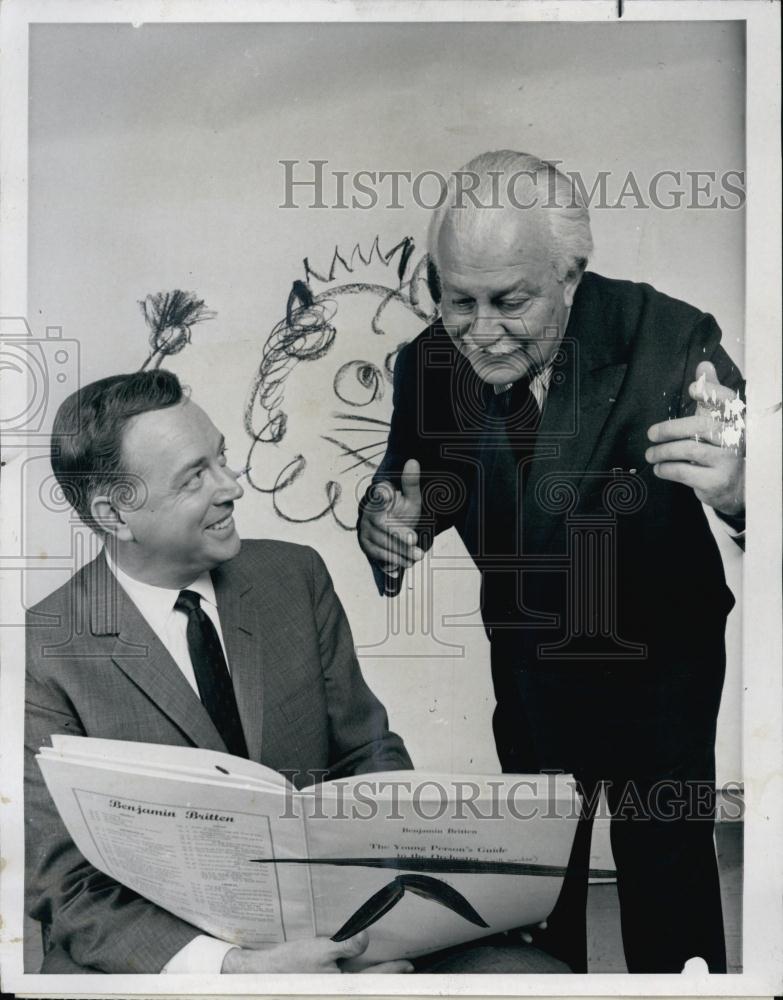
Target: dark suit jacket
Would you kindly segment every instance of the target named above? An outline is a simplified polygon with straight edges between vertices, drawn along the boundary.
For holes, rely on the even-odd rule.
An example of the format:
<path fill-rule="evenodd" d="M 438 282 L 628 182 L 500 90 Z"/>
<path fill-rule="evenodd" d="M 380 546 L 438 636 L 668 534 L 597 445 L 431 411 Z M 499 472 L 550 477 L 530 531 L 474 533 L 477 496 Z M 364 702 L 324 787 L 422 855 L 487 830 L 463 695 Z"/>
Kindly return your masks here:
<path fill-rule="evenodd" d="M 720 556 L 702 507 L 691 488 L 657 478 L 644 458 L 650 424 L 695 412 L 687 390 L 699 361 L 712 360 L 722 383 L 742 390 L 741 376 L 719 344 L 720 330 L 712 317 L 647 285 L 609 279 L 587 272 L 578 287 L 565 336 L 554 361 L 553 375 L 521 496 L 517 498 L 519 537 L 509 541 L 507 566 L 518 579 L 516 608 L 503 607 L 485 572 L 483 616 L 492 647 L 494 681 L 506 670 L 623 664 L 635 669 L 707 670 L 722 643 L 725 618 L 734 601 L 726 585 Z M 395 370 L 394 406 L 387 452 L 375 478 L 397 482 L 405 460 L 416 457 L 422 466 L 423 516 L 419 527 L 426 547 L 435 533 L 454 525 L 481 569 L 484 549 L 482 438 L 484 419 L 481 384 L 438 320 L 400 352 Z M 389 581 L 374 567 L 381 593 Z M 601 598 L 601 615 L 587 602 Z"/>
<path fill-rule="evenodd" d="M 44 961 L 43 972 L 64 968 L 63 949 L 76 965 L 104 972 L 156 972 L 199 932 L 196 928 L 139 897 L 90 866 L 73 845 L 56 812 L 33 756 L 56 733 L 226 750 L 206 710 L 164 647 L 114 578 L 101 555 L 30 612 L 27 625 L 26 800 L 28 912 L 47 927 L 51 950 Z M 276 770 L 292 772 L 297 786 L 343 775 L 412 767 L 400 738 L 389 731 L 386 712 L 362 679 L 347 621 L 322 560 L 311 548 L 274 541 L 245 541 L 238 557 L 212 571 L 223 635 L 250 757 Z"/>

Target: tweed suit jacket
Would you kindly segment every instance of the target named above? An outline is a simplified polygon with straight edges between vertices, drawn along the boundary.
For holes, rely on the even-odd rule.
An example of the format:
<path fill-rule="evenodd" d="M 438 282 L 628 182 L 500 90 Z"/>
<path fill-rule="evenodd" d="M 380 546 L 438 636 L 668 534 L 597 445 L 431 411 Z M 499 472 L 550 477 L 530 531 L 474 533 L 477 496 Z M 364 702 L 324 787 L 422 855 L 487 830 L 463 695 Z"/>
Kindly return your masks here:
<path fill-rule="evenodd" d="M 199 932 L 196 928 L 145 900 L 87 864 L 70 839 L 44 785 L 33 755 L 57 733 L 226 750 L 208 713 L 163 645 L 117 582 L 102 554 L 28 613 L 25 762 L 26 892 L 29 913 L 44 925 L 49 944 L 42 971 L 55 971 L 64 964 L 109 973 L 155 973 Z M 322 560 L 311 548 L 281 542 L 244 540 L 240 555 L 212 572 L 223 635 L 250 758 L 289 775 L 298 787 L 326 778 L 412 766 L 401 739 L 389 731 L 386 712 L 362 678 L 347 620 Z"/>

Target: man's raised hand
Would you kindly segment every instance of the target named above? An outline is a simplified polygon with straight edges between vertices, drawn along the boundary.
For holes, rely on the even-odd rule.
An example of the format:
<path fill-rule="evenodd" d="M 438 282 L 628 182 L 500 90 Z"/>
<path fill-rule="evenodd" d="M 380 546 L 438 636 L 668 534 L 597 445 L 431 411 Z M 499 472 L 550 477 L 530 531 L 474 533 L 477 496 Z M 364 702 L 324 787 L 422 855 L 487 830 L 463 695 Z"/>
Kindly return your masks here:
<path fill-rule="evenodd" d="M 744 404 L 735 391 L 720 384 L 714 366 L 709 362 L 701 362 L 696 369 L 696 381 L 689 386 L 690 397 L 698 402 L 696 415 L 655 424 L 648 429 L 648 438 L 654 443 L 645 453 L 646 460 L 651 463 L 657 476 L 692 487 L 700 501 L 729 516 L 744 514 L 744 410 Z"/>
<path fill-rule="evenodd" d="M 422 504 L 420 486 L 420 465 L 414 458 L 406 462 L 401 475 L 401 490 L 395 490 L 391 483 L 382 481 L 373 486 L 368 501 L 363 510 L 358 531 L 360 545 L 366 555 L 387 573 L 392 573 L 409 567 L 422 558 L 424 553 L 419 546 L 416 528 L 421 516 Z"/>

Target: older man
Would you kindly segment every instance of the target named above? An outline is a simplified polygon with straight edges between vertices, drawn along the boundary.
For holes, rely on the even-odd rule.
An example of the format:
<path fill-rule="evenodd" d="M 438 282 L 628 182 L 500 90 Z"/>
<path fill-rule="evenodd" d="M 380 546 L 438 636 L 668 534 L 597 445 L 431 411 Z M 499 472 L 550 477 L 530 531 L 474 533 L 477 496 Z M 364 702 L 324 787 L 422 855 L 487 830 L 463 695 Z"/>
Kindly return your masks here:
<path fill-rule="evenodd" d="M 712 971 L 725 971 L 722 919 L 713 840 L 715 727 L 725 667 L 724 626 L 733 601 L 701 503 L 709 504 L 735 530 L 744 527 L 741 377 L 720 345 L 720 330 L 712 317 L 641 284 L 607 279 L 585 270 L 592 246 L 588 212 L 567 177 L 534 156 L 501 150 L 468 162 L 430 227 L 430 283 L 442 317 L 401 352 L 395 370 L 394 410 L 386 455 L 360 513 L 359 538 L 383 594 L 397 593 L 403 571 L 422 557 L 436 533 L 454 525 L 482 573 L 482 613 L 488 636 L 497 706 L 493 722 L 499 758 L 505 770 L 563 769 L 577 774 L 586 802 L 564 889 L 550 923 L 548 946 L 576 971 L 586 971 L 585 912 L 591 816 L 602 785 L 609 800 L 626 961 L 630 972 L 679 972 L 690 957 L 703 957 Z"/>
<path fill-rule="evenodd" d="M 300 786 L 326 773 L 329 777 L 412 767 L 401 740 L 388 729 L 386 712 L 362 679 L 345 615 L 321 558 L 311 549 L 272 540 L 240 542 L 233 520 L 233 507 L 243 491 L 228 463 L 224 439 L 205 412 L 186 396 L 175 375 L 163 370 L 110 377 L 84 387 L 61 406 L 54 424 L 52 462 L 56 477 L 80 517 L 104 539 L 103 552 L 30 612 L 27 625 L 26 775 L 27 893 L 29 913 L 43 925 L 45 950 L 42 972 L 338 972 L 337 959 L 358 955 L 367 945 L 366 933 L 340 944 L 321 938 L 286 943 L 255 952 L 201 935 L 196 928 L 119 885 L 87 863 L 68 836 L 45 787 L 33 756 L 58 733 L 230 751 L 292 774 Z M 408 971 L 410 962 L 375 967 L 381 971 Z"/>

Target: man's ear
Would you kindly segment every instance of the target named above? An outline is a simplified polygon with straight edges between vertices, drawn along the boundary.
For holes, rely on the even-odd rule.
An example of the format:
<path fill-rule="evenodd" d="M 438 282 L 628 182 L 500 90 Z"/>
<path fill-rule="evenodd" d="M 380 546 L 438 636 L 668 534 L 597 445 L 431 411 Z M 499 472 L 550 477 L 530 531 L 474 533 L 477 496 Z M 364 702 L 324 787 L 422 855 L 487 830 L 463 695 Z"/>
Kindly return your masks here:
<path fill-rule="evenodd" d="M 133 541 L 133 535 L 122 510 L 116 506 L 108 496 L 102 495 L 93 498 L 91 502 L 91 513 L 94 520 L 101 529 L 117 541 Z"/>
<path fill-rule="evenodd" d="M 568 309 L 572 306 L 575 294 L 584 272 L 584 267 L 571 269 L 566 275 L 563 286 L 564 303 Z"/>

